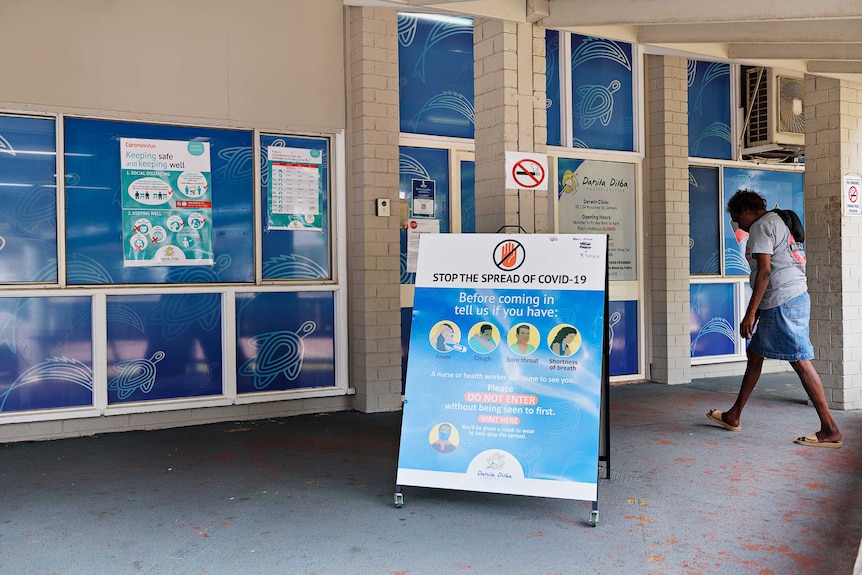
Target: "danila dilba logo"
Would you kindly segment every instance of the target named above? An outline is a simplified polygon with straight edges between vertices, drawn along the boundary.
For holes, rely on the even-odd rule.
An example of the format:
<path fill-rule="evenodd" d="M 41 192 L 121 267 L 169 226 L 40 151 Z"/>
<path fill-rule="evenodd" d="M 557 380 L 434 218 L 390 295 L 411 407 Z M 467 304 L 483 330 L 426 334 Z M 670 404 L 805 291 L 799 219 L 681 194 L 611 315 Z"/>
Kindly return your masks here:
<path fill-rule="evenodd" d="M 495 266 L 504 271 L 513 271 L 517 269 L 524 263 L 525 257 L 525 249 L 523 245 L 516 240 L 507 239 L 500 242 L 494 249 L 493 258 Z"/>

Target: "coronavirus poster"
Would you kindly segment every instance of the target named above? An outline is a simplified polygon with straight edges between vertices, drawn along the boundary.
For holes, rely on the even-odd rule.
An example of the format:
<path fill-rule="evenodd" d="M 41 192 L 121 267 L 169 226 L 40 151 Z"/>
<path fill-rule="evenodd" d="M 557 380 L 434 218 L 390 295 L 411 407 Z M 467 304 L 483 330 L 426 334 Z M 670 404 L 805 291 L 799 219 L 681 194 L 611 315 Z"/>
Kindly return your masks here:
<path fill-rule="evenodd" d="M 607 235 L 521 235 L 483 234 L 471 235 L 423 234 L 420 243 L 396 484 L 596 501 L 603 357 L 606 317 Z"/>
<path fill-rule="evenodd" d="M 212 227 L 212 203 L 210 146 L 209 142 L 120 138 L 124 266 L 168 266 L 213 265 Z"/>
<path fill-rule="evenodd" d="M 268 170 L 268 192 L 267 225 L 269 230 L 322 231 L 323 221 L 322 203 L 324 179 L 322 175 L 323 157 L 321 150 L 269 146 L 267 150 Z"/>

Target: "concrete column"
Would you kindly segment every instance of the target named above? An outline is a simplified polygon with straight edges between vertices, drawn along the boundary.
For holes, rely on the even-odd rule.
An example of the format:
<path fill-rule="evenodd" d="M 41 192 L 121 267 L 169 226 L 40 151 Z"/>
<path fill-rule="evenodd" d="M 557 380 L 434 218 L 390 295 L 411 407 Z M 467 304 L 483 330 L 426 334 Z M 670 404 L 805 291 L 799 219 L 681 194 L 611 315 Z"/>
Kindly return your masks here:
<path fill-rule="evenodd" d="M 814 365 L 821 377 L 830 406 L 836 409 L 860 409 L 862 405 L 862 309 L 862 216 L 844 215 L 843 175 L 847 174 L 860 175 L 862 171 L 862 85 L 840 80 L 810 76 L 806 76 L 804 84 L 805 144 L 805 194 L 807 273 L 812 304 L 811 335 L 816 357 Z"/>
<path fill-rule="evenodd" d="M 546 153 L 545 72 L 545 54 L 544 29 L 529 23 L 516 23 L 499 20 L 485 20 L 476 18 L 474 22 L 475 134 L 475 170 L 476 226 L 478 232 L 493 233 L 506 225 L 505 232 L 516 232 L 519 225 L 527 232 L 547 232 L 549 228 L 549 190 L 506 190 L 505 151 Z"/>
<path fill-rule="evenodd" d="M 646 59 L 647 77 L 647 115 L 646 184 L 647 224 L 649 231 L 649 287 L 652 346 L 651 380 L 670 384 L 691 382 L 690 339 L 690 302 L 689 279 L 690 272 L 688 174 L 688 123 L 687 60 L 681 57 L 651 56 Z"/>
<path fill-rule="evenodd" d="M 348 148 L 348 205 L 349 363 L 351 384 L 356 390 L 354 409 L 367 412 L 390 411 L 401 408 L 400 286 L 399 223 L 398 209 L 392 209 L 389 217 L 376 217 L 376 199 L 387 198 L 390 206 L 397 206 L 399 194 L 399 110 L 397 12 L 388 9 L 352 7 L 348 9 L 348 65 L 349 99 L 347 144 Z"/>

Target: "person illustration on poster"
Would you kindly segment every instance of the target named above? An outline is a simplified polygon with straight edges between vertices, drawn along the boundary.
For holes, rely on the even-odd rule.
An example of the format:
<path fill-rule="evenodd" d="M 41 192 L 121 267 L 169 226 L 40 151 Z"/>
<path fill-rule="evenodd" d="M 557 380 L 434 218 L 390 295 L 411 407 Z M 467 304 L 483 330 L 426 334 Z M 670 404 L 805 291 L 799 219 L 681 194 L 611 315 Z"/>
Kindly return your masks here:
<path fill-rule="evenodd" d="M 450 323 L 443 323 L 438 327 L 436 336 L 434 346 L 437 351 L 444 352 L 449 352 L 451 348 L 447 348 L 447 344 L 451 344 L 454 343 L 454 330 Z"/>
<path fill-rule="evenodd" d="M 459 437 L 457 430 L 449 423 L 444 422 L 433 427 L 429 436 L 429 441 L 433 449 L 441 453 L 449 453 L 453 451 L 458 447 Z"/>
<path fill-rule="evenodd" d="M 478 324 L 478 331 L 474 331 L 474 335 L 471 336 L 469 340 L 470 347 L 477 353 L 484 354 L 489 353 L 495 350 L 498 344 L 494 337 L 494 326 L 489 323 Z"/>
<path fill-rule="evenodd" d="M 533 353 L 536 348 L 535 344 L 531 343 L 532 337 L 532 325 L 525 323 L 516 326 L 510 333 L 510 349 L 515 353 L 521 355 L 527 355 Z M 512 333 L 514 333 L 514 341 L 512 341 Z"/>
<path fill-rule="evenodd" d="M 577 329 L 570 325 L 564 325 L 557 330 L 552 339 L 549 346 L 552 352 L 556 355 L 562 357 L 566 357 L 572 355 L 580 348 L 581 342 L 581 338 Z"/>
<path fill-rule="evenodd" d="M 460 337 L 460 332 L 456 326 L 452 323 L 447 321 L 443 321 L 438 323 L 431 332 L 430 342 L 436 351 L 443 353 L 454 351 L 465 352 L 467 348 L 459 343 Z"/>

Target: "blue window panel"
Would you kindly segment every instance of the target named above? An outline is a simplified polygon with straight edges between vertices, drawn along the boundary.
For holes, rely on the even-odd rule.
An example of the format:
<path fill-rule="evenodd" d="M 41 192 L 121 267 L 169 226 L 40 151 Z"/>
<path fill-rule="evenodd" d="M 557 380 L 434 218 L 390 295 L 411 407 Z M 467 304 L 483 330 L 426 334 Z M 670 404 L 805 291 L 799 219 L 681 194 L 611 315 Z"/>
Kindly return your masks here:
<path fill-rule="evenodd" d="M 471 161 L 462 161 L 460 166 L 461 186 L 461 233 L 475 233 L 476 229 L 475 198 L 475 162 Z"/>
<path fill-rule="evenodd" d="M 440 223 L 440 233 L 446 233 L 450 232 L 449 209 L 449 155 L 447 150 L 434 148 L 406 147 L 402 146 L 400 150 L 399 164 L 400 182 L 400 197 L 408 202 L 411 218 L 413 217 L 412 194 L 412 179 L 435 180 L 435 217 Z M 400 237 L 401 284 L 415 284 L 415 272 L 407 272 L 407 230 L 401 228 Z"/>
<path fill-rule="evenodd" d="M 609 337 L 610 343 L 609 366 L 609 375 L 616 376 L 637 374 L 639 370 L 638 304 L 638 301 L 609 301 Z"/>
<path fill-rule="evenodd" d="M 267 147 L 272 146 L 318 150 L 322 153 L 321 187 L 322 201 L 322 231 L 267 230 L 265 226 L 262 241 L 262 274 L 264 279 L 327 279 L 331 278 L 330 255 L 330 233 L 329 210 L 330 199 L 329 170 L 330 153 L 327 140 L 322 138 L 299 138 L 283 136 L 261 135 L 261 208 L 264 225 L 267 220 L 267 200 L 269 180 L 267 165 Z"/>
<path fill-rule="evenodd" d="M 573 34 L 571 59 L 572 81 L 573 147 L 625 151 L 634 151 L 634 115 L 632 45 L 627 43 Z"/>
<path fill-rule="evenodd" d="M 560 58 L 560 32 L 555 30 L 546 30 L 545 34 L 546 52 L 546 99 L 547 121 L 547 145 L 562 146 L 561 86 L 559 70 Z"/>
<path fill-rule="evenodd" d="M 717 168 L 695 167 L 689 167 L 689 174 L 690 270 L 691 275 L 720 275 L 720 231 L 718 226 L 719 218 L 719 172 Z"/>
<path fill-rule="evenodd" d="M 265 293 L 241 293 L 236 295 L 237 321 L 237 393 L 244 394 L 335 386 L 334 331 L 334 294 L 330 292 L 300 292 L 284 293 L 269 292 Z"/>
<path fill-rule="evenodd" d="M 42 282 L 55 283 L 58 278 L 57 266 L 56 205 L 56 132 L 54 119 L 46 119 L 0 116 L 0 283 L 25 282 Z"/>
<path fill-rule="evenodd" d="M 690 289 L 690 347 L 691 357 L 730 355 L 736 354 L 734 284 L 691 284 Z"/>
<path fill-rule="evenodd" d="M 689 138 L 689 155 L 695 157 L 723 159 L 732 159 L 731 109 L 730 96 L 730 64 L 688 60 L 688 116 Z"/>
<path fill-rule="evenodd" d="M 779 208 L 795 210 L 804 224 L 804 173 L 740 168 L 724 168 L 724 207 L 738 189 L 747 189 L 758 192 L 766 199 L 767 209 Z M 730 219 L 729 213 L 724 208 L 722 223 L 724 234 L 725 275 L 750 275 L 750 268 L 745 258 L 745 249 L 747 244 L 748 234 L 737 227 Z"/>
<path fill-rule="evenodd" d="M 12 297 L 0 299 L 0 412 L 4 413 L 28 410 L 92 406 L 93 398 L 91 297 Z"/>
<path fill-rule="evenodd" d="M 106 305 L 108 350 L 108 400 L 109 404 L 218 395 L 222 393 L 221 297 L 218 293 L 108 296 Z"/>
<path fill-rule="evenodd" d="M 410 334 L 412 323 L 412 307 L 404 307 L 400 309 L 401 323 L 401 340 L 402 362 L 402 381 L 401 394 L 405 394 L 405 387 L 406 381 Z"/>
<path fill-rule="evenodd" d="M 70 285 L 254 282 L 253 184 L 252 133 L 247 131 L 160 125 L 74 118 L 66 118 L 65 127 L 67 280 Z M 124 267 L 122 225 L 120 160 L 120 137 L 211 142 L 213 244 L 215 255 L 214 266 L 160 267 Z"/>
<path fill-rule="evenodd" d="M 475 121 L 474 100 L 473 24 L 471 18 L 437 15 L 398 14 L 400 104 L 400 132 L 464 138 L 473 138 Z"/>

